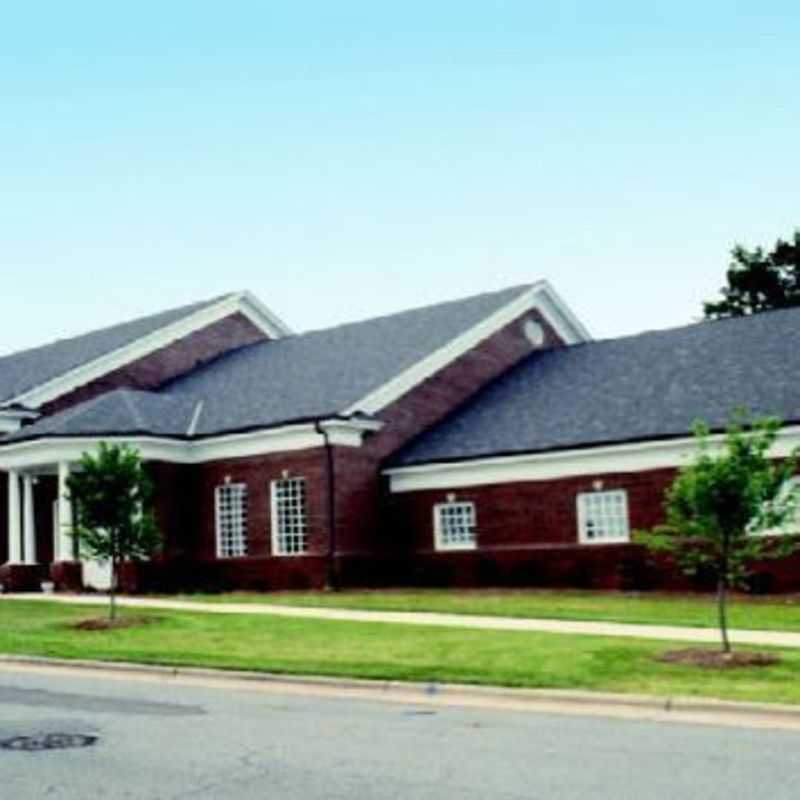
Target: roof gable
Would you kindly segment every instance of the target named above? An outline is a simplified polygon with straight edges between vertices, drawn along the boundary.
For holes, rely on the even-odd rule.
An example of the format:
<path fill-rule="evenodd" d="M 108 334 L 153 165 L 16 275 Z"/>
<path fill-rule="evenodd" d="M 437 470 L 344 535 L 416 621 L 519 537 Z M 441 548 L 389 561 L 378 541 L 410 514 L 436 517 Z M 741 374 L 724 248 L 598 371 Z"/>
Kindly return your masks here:
<path fill-rule="evenodd" d="M 162 312 L 13 354 L 0 358 L 0 405 L 34 408 L 147 354 L 237 311 L 245 315 L 268 335 L 275 338 L 288 334 L 288 328 L 247 292 L 228 295 Z"/>
<path fill-rule="evenodd" d="M 398 398 L 460 357 L 484 340 L 527 312 L 535 308 L 544 316 L 565 344 L 572 344 L 591 339 L 588 331 L 572 313 L 547 281 L 540 281 L 532 285 L 506 290 L 513 295 L 509 302 L 502 305 L 492 313 L 435 349 L 353 403 L 344 413 L 361 413 L 375 414 Z"/>
<path fill-rule="evenodd" d="M 252 345 L 226 355 L 175 382 L 164 390 L 170 393 L 186 393 L 203 399 L 205 405 L 197 428 L 200 434 L 260 427 L 336 414 L 347 415 L 358 413 L 375 414 L 389 401 L 459 355 L 462 346 L 473 346 L 499 326 L 508 314 L 517 315 L 532 305 L 545 284 L 521 286 L 286 338 L 275 343 Z"/>

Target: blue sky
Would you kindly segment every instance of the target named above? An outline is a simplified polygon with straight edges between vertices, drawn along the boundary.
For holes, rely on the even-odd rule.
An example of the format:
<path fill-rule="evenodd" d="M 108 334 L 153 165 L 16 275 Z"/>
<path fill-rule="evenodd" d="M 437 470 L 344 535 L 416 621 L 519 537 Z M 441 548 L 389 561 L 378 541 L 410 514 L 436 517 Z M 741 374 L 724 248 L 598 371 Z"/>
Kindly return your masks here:
<path fill-rule="evenodd" d="M 717 293 L 733 242 L 769 244 L 800 226 L 800 116 L 796 107 L 800 72 L 800 10 L 794 2 L 457 2 L 351 3 L 142 0 L 126 4 L 58 1 L 8 4 L 0 28 L 0 251 L 4 305 L 0 353 L 234 289 L 249 288 L 296 329 L 316 328 L 547 277 L 598 338 L 681 324 L 698 317 L 701 300 Z"/>

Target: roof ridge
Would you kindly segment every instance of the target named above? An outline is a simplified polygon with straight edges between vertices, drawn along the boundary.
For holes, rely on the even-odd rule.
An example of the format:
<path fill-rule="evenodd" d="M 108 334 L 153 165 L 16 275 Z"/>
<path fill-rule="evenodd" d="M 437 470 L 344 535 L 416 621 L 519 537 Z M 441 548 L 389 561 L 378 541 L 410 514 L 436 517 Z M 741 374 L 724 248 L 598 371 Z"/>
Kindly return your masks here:
<path fill-rule="evenodd" d="M 800 305 L 777 309 L 770 309 L 752 314 L 727 317 L 719 319 L 699 319 L 693 322 L 661 328 L 655 328 L 617 336 L 612 336 L 571 345 L 572 347 L 595 346 L 630 340 L 638 338 L 667 335 L 680 331 L 685 331 L 723 325 L 742 324 L 770 316 L 789 313 L 800 313 Z"/>
<path fill-rule="evenodd" d="M 338 323 L 322 328 L 314 328 L 286 337 L 288 339 L 294 339 L 304 336 L 318 334 L 387 319 L 395 318 L 408 314 L 440 308 L 492 296 L 516 291 L 520 294 L 530 290 L 537 285 L 538 281 L 524 284 L 518 284 L 496 290 L 481 292 L 453 299 L 413 307 L 365 318 Z M 257 342 L 254 344 L 263 344 L 263 342 Z"/>

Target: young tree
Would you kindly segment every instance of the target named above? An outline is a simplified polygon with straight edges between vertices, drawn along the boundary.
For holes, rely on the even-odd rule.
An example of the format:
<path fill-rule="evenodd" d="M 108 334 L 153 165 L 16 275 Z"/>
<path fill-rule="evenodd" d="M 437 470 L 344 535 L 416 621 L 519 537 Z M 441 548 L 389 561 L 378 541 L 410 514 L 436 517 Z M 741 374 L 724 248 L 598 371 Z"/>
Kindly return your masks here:
<path fill-rule="evenodd" d="M 79 463 L 79 469 L 70 475 L 67 486 L 73 503 L 75 524 L 74 531 L 81 552 L 101 562 L 111 562 L 111 583 L 109 595 L 109 617 L 112 623 L 116 616 L 117 571 L 120 561 L 148 557 L 161 541 L 151 508 L 152 483 L 143 466 L 137 450 L 129 446 L 101 443 L 96 454 L 84 453 Z"/>
<path fill-rule="evenodd" d="M 738 244 L 731 252 L 732 261 L 727 272 L 727 286 L 721 289 L 722 299 L 717 302 L 704 302 L 704 314 L 707 319 L 717 319 L 727 317 L 744 316 L 768 310 L 800 306 L 800 228 L 795 232 L 791 241 L 778 240 L 771 252 L 765 253 L 761 247 L 751 251 Z"/>
<path fill-rule="evenodd" d="M 727 596 L 730 588 L 743 585 L 754 561 L 788 556 L 797 546 L 797 538 L 788 535 L 772 536 L 763 534 L 785 525 L 795 515 L 796 497 L 789 483 L 797 468 L 797 453 L 779 463 L 767 457 L 780 429 L 780 422 L 772 417 L 751 421 L 745 413 L 738 413 L 728 428 L 721 449 L 715 449 L 708 426 L 700 421 L 694 427 L 699 450 L 692 463 L 681 469 L 665 495 L 666 522 L 652 531 L 638 533 L 637 539 L 653 551 L 671 554 L 686 574 L 693 575 L 702 569 L 716 580 L 719 623 L 723 652 L 730 653 L 727 616 Z"/>

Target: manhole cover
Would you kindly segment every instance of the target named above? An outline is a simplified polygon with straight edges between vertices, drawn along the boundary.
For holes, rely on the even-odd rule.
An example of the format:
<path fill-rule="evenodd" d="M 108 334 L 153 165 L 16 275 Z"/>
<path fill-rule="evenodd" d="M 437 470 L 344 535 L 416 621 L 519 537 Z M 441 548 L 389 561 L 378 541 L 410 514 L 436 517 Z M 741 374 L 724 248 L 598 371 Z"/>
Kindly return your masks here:
<path fill-rule="evenodd" d="M 0 741 L 0 749 L 19 751 L 39 751 L 86 747 L 93 745 L 98 737 L 80 734 L 49 733 L 30 736 L 18 736 Z"/>

